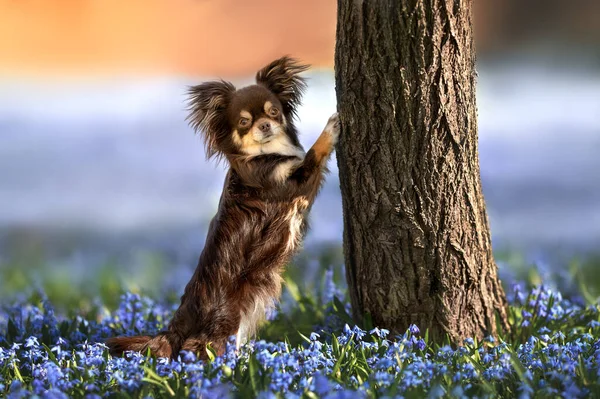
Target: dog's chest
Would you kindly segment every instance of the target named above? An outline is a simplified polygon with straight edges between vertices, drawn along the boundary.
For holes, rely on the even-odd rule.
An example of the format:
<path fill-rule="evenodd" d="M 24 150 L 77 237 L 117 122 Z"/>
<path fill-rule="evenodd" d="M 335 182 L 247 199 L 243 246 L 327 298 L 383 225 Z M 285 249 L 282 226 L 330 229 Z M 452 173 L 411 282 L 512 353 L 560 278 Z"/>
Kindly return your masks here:
<path fill-rule="evenodd" d="M 273 261 L 273 265 L 283 266 L 283 259 L 288 259 L 301 244 L 305 227 L 305 220 L 309 207 L 309 201 L 302 197 L 293 200 L 276 210 L 272 209 L 273 213 L 265 212 L 268 216 L 265 227 L 271 232 L 263 239 L 277 242 L 277 250 L 267 258 Z M 270 289 L 259 289 L 253 299 L 254 306 L 248 311 L 242 313 L 236 340 L 236 344 L 238 348 L 247 338 L 255 333 L 258 325 L 265 315 L 265 311 L 273 307 L 280 293 L 281 281 L 280 272 L 277 267 L 269 273 Z M 262 246 L 259 244 L 254 247 L 259 251 Z"/>

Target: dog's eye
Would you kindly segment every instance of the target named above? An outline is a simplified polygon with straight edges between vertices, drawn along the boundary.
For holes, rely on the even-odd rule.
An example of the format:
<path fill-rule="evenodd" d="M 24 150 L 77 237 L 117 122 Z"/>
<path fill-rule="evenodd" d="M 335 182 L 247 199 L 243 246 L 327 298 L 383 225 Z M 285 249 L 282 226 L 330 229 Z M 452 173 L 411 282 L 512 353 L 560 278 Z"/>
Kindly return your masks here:
<path fill-rule="evenodd" d="M 275 117 L 278 116 L 279 112 L 279 110 L 277 108 L 273 107 L 269 110 L 269 114 L 271 117 Z"/>
<path fill-rule="evenodd" d="M 239 126 L 243 127 L 247 127 L 249 125 L 250 121 L 248 118 L 241 118 L 239 122 Z"/>

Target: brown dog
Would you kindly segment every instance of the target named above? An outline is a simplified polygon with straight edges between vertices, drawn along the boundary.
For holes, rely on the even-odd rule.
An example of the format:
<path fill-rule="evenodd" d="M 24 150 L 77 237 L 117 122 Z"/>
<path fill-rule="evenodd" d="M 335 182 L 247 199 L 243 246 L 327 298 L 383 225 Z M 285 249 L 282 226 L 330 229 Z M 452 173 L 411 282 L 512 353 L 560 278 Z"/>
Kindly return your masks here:
<path fill-rule="evenodd" d="M 110 339 L 106 342 L 113 356 L 129 350 L 145 352 L 148 348 L 155 356 L 175 358 L 181 349 L 197 352 L 206 358 L 205 346 L 210 342 L 219 354 L 223 353 L 228 337 L 237 333 L 237 345 L 253 334 L 268 308 L 272 307 L 280 295 L 282 269 L 299 247 L 307 228 L 306 217 L 323 182 L 327 161 L 340 134 L 337 113 L 331 117 L 319 138 L 306 154 L 299 142 L 294 122 L 297 107 L 306 84 L 300 73 L 309 68 L 286 56 L 269 64 L 257 73 L 255 85 L 236 90 L 231 83 L 223 81 L 206 82 L 190 89 L 190 125 L 204 135 L 207 157 L 218 156 L 226 159 L 230 167 L 227 174 L 217 214 L 211 221 L 204 249 L 193 277 L 187 285 L 180 305 L 166 331 L 155 336 L 119 337 Z"/>

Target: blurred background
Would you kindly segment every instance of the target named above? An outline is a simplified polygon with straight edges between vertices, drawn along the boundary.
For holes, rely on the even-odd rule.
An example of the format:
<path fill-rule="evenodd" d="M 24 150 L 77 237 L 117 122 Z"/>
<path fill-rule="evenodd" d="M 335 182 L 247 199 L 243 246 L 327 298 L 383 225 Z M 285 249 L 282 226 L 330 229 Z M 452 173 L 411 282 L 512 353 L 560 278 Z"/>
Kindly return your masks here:
<path fill-rule="evenodd" d="M 286 53 L 312 64 L 308 92 L 299 113 L 302 144 L 309 147 L 336 108 L 333 66 L 336 18 L 336 1 L 306 0 L 302 2 L 210 0 L 0 0 L 0 300 L 39 286 L 64 303 L 100 294 L 109 304 L 123 288 L 140 290 L 152 295 L 179 294 L 192 273 L 203 244 L 208 222 L 215 212 L 225 168 L 205 161 L 202 142 L 184 122 L 186 86 L 217 77 L 232 80 L 237 86 L 251 83 L 255 70 Z M 478 96 L 481 172 L 497 259 L 505 281 L 522 278 L 565 285 L 576 277 L 596 280 L 600 235 L 600 2 L 592 0 L 569 2 L 562 0 L 477 0 L 475 24 L 479 79 Z M 325 268 L 334 268 L 336 280 L 342 280 L 342 216 L 336 164 L 332 159 L 330 176 L 311 213 L 312 229 L 289 274 L 307 286 Z"/>

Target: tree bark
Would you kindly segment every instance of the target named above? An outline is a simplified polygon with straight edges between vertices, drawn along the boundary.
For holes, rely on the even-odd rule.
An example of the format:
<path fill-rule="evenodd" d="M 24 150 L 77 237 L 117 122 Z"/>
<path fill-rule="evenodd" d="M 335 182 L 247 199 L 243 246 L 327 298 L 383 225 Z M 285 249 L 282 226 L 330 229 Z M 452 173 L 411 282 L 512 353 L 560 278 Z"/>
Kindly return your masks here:
<path fill-rule="evenodd" d="M 370 314 L 374 325 L 403 333 L 411 323 L 429 331 L 430 336 L 439 339 L 448 335 L 453 342 L 461 343 L 464 338 L 496 335 L 498 326 L 506 327 L 506 302 L 492 254 L 489 226 L 481 187 L 478 151 L 475 56 L 472 34 L 472 0 L 338 0 L 337 39 L 335 57 L 337 98 L 342 130 L 337 152 L 344 211 L 344 248 L 347 276 L 354 318 L 360 323 L 365 312 Z"/>

